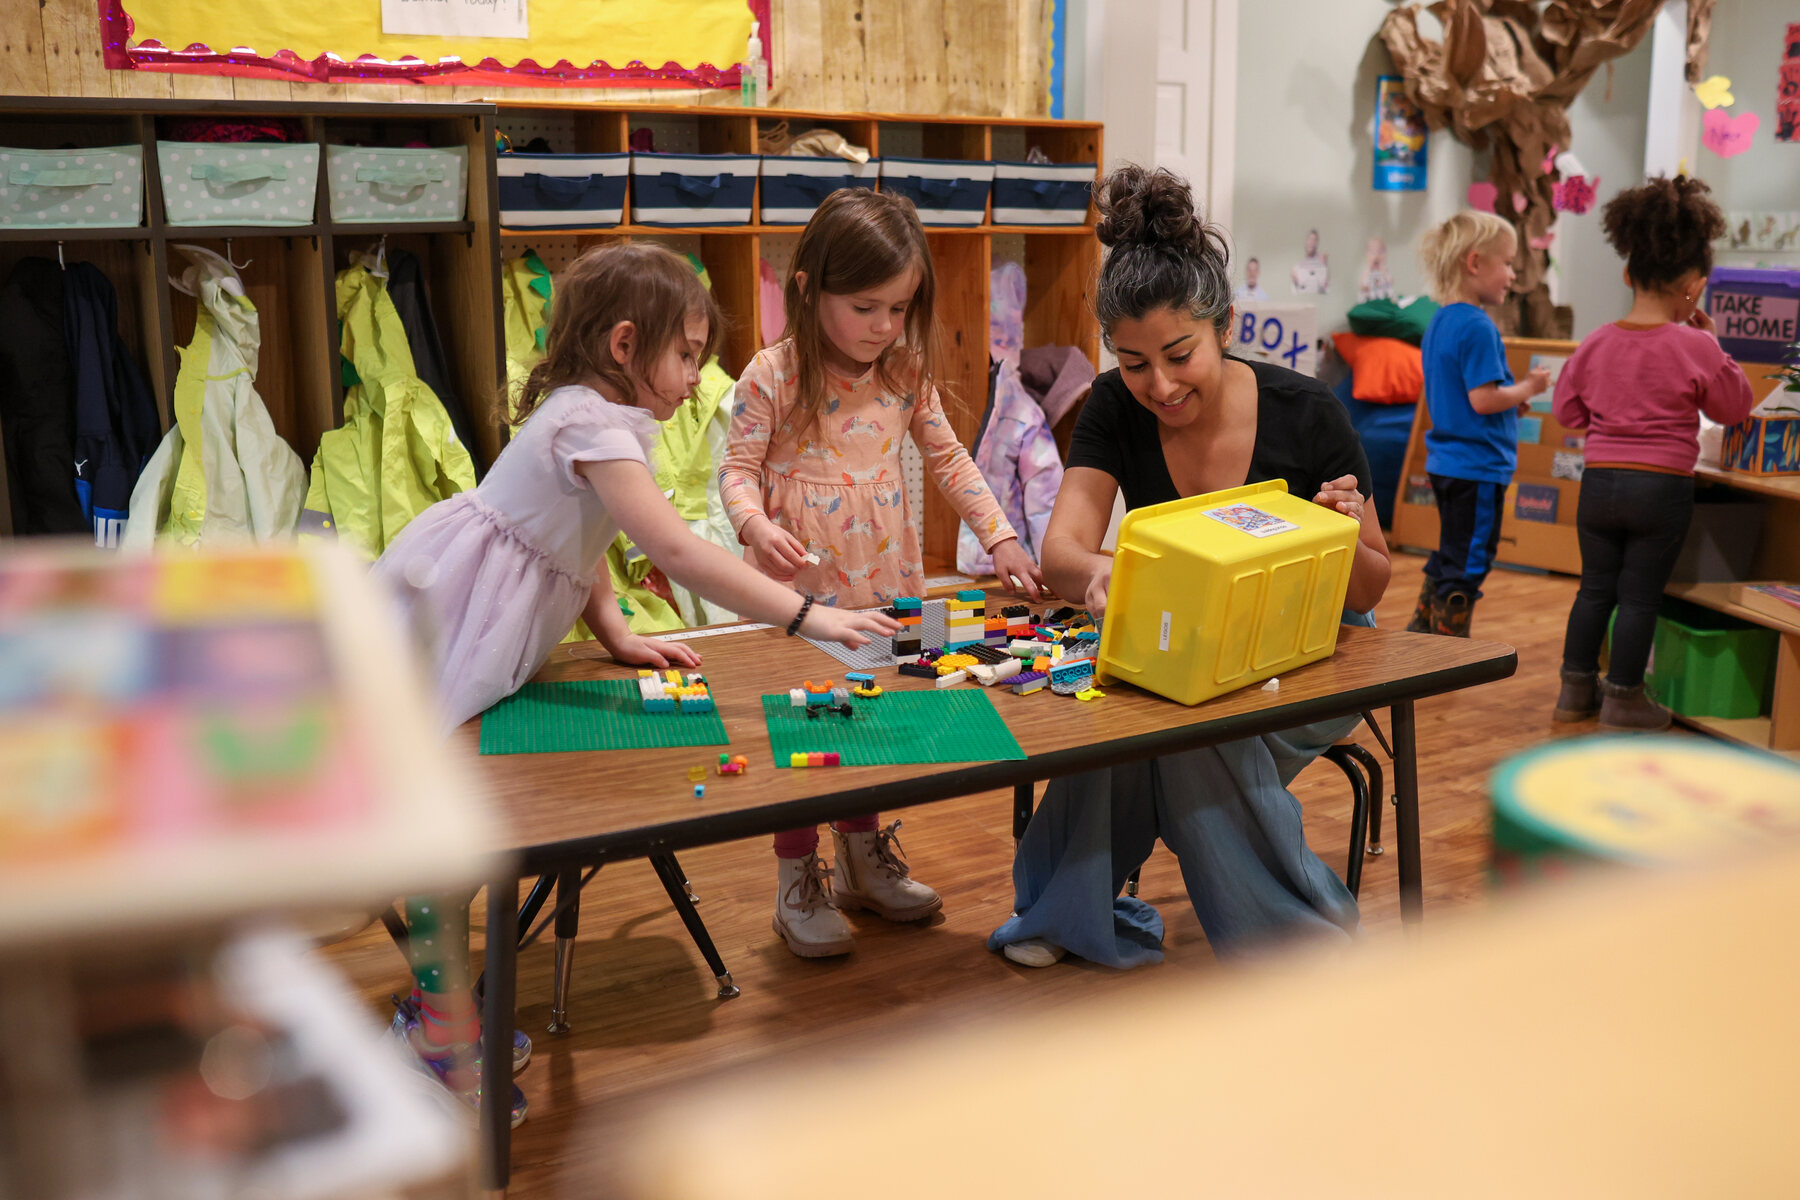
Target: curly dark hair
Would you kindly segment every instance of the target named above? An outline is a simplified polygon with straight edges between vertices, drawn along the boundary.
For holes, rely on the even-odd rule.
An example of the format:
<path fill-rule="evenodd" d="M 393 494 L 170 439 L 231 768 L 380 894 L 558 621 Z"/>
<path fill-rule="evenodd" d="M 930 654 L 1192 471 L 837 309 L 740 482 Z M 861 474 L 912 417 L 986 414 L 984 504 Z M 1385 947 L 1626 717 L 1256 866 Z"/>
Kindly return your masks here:
<path fill-rule="evenodd" d="M 1663 290 L 1694 271 L 1709 273 L 1713 264 L 1712 242 L 1726 232 L 1726 222 L 1706 183 L 1684 175 L 1673 179 L 1659 176 L 1644 184 L 1621 192 L 1602 208 L 1602 225 L 1607 240 L 1626 261 L 1628 274 L 1634 286 L 1646 290 Z"/>
<path fill-rule="evenodd" d="M 1190 183 L 1165 169 L 1125 165 L 1108 174 L 1100 185 L 1098 240 L 1111 251 L 1102 265 L 1096 299 L 1097 317 L 1108 340 L 1118 321 L 1139 318 L 1158 308 L 1176 308 L 1223 331 L 1229 319 L 1232 302 L 1226 236 L 1220 227 L 1206 223 L 1196 211 Z"/>

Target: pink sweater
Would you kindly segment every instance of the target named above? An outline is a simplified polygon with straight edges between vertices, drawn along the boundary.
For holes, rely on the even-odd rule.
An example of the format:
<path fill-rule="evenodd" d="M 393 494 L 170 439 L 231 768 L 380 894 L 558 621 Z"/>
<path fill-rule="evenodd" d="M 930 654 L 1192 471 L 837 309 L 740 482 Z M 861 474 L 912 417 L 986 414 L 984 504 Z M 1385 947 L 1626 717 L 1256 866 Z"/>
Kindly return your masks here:
<path fill-rule="evenodd" d="M 1567 428 L 1588 429 L 1584 456 L 1589 463 L 1627 463 L 1692 472 L 1698 459 L 1699 413 L 1727 426 L 1742 421 L 1755 404 L 1746 375 L 1710 333 L 1673 323 L 1647 329 L 1626 327 L 1608 323 L 1584 339 L 1561 373 L 1553 393 L 1556 419 Z"/>

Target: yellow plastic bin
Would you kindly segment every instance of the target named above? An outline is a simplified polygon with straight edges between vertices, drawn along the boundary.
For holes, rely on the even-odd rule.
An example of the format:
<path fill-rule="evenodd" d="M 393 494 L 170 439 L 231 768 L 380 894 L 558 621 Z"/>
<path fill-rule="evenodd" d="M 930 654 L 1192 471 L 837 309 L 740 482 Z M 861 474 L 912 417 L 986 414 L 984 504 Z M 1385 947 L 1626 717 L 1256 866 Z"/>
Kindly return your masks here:
<path fill-rule="evenodd" d="M 1127 514 L 1120 527 L 1108 604 L 1101 632 L 1099 667 L 1102 681 L 1122 680 L 1190 706 L 1333 654 L 1360 525 L 1349 517 L 1290 494 L 1284 481 L 1270 481 L 1143 508 Z"/>

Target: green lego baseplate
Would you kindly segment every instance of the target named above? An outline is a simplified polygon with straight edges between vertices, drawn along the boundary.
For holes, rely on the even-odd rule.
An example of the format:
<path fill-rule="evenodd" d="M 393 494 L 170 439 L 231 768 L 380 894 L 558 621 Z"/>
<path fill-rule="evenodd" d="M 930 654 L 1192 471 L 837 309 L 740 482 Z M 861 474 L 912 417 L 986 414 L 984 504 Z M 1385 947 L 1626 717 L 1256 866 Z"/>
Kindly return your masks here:
<path fill-rule="evenodd" d="M 716 710 L 697 713 L 645 713 L 636 679 L 605 679 L 526 684 L 518 692 L 490 707 L 482 717 L 479 751 L 481 755 L 728 745 L 730 739 Z"/>
<path fill-rule="evenodd" d="M 1026 756 L 985 693 L 971 689 L 887 691 L 875 699 L 853 699 L 854 713 L 849 719 L 829 710 L 808 718 L 804 710 L 793 706 L 788 695 L 763 695 L 762 704 L 776 767 L 789 767 L 793 753 L 837 753 L 843 766 L 1023 760 Z"/>

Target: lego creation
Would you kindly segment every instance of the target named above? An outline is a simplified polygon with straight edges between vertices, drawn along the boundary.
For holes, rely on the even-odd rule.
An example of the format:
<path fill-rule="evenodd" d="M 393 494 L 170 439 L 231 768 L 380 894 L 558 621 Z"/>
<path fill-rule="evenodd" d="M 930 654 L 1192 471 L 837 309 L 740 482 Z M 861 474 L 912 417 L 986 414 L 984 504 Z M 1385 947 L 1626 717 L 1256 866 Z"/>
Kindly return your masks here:
<path fill-rule="evenodd" d="M 748 761 L 745 755 L 729 755 L 721 752 L 716 769 L 717 773 L 721 776 L 730 776 L 743 774 L 747 771 Z"/>
<path fill-rule="evenodd" d="M 685 714 L 716 711 L 704 676 L 691 672 L 684 678 L 680 672 L 673 670 L 656 671 L 639 670 L 637 684 L 643 710 L 647 713 L 670 713 L 678 711 Z"/>
<path fill-rule="evenodd" d="M 518 692 L 494 705 L 482 716 L 480 753 L 497 754 L 728 745 L 730 739 L 715 709 L 673 719 L 662 713 L 646 713 L 637 679 L 607 679 L 525 684 Z"/>
<path fill-rule="evenodd" d="M 860 766 L 916 763 L 979 762 L 1022 759 L 1024 755 L 985 693 L 977 689 L 929 690 L 888 692 L 880 705 L 863 706 L 854 721 L 809 721 L 789 705 L 785 695 L 766 695 L 761 700 L 776 764 L 791 767 L 793 754 L 838 753 L 842 764 Z"/>

